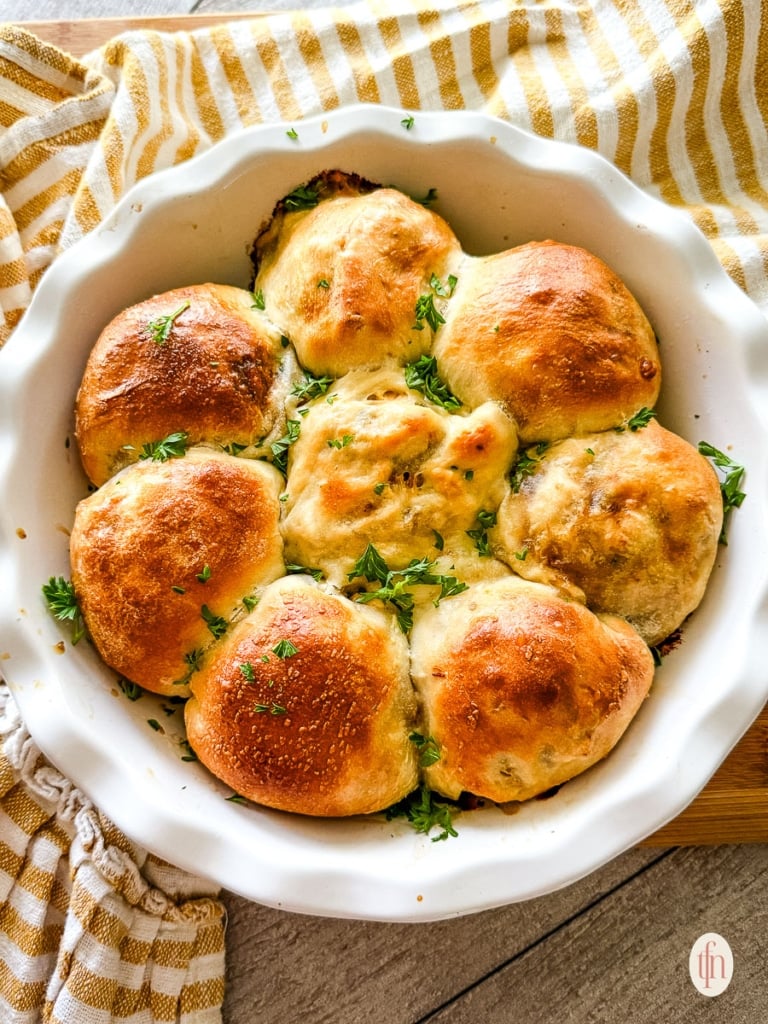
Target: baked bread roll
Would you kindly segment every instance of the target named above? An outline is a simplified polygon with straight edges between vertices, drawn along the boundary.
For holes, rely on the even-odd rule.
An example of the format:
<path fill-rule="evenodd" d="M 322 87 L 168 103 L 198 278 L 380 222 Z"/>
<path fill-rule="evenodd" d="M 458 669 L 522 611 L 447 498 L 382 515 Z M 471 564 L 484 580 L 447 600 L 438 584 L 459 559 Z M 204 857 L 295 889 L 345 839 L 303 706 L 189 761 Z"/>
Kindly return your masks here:
<path fill-rule="evenodd" d="M 654 667 L 650 648 L 675 630 L 701 600 L 715 557 L 723 517 L 719 480 L 706 458 L 653 420 L 641 427 L 634 414 L 654 408 L 662 375 L 654 332 L 630 291 L 599 258 L 574 245 L 538 241 L 490 256 L 469 256 L 441 217 L 398 191 L 329 170 L 284 198 L 254 244 L 254 292 L 210 283 L 175 289 L 132 306 L 107 326 L 91 352 L 76 400 L 76 434 L 85 471 L 99 490 L 79 504 L 71 537 L 72 581 L 86 627 L 107 666 L 149 691 L 186 698 L 187 738 L 202 764 L 241 796 L 279 810 L 317 816 L 364 815 L 391 807 L 423 784 L 451 799 L 466 793 L 497 802 L 525 800 L 575 777 L 612 751 L 650 690 Z"/>
<path fill-rule="evenodd" d="M 652 420 L 645 427 L 563 440 L 540 453 L 501 505 L 496 528 L 491 531 L 491 548 L 523 577 L 551 583 L 585 600 L 593 610 L 611 612 L 628 618 L 648 644 L 657 644 L 678 628 L 702 598 L 715 561 L 724 510 L 718 478 L 710 463 L 689 443 Z"/>
<path fill-rule="evenodd" d="M 89 357 L 76 400 L 76 436 L 86 474 L 97 487 L 124 466 L 137 460 L 144 446 L 177 432 L 186 432 L 190 444 L 207 443 L 251 448 L 252 455 L 267 449 L 269 440 L 283 432 L 283 407 L 292 371 L 291 355 L 281 342 L 281 335 L 254 306 L 254 295 L 243 289 L 221 284 L 199 284 L 153 296 L 119 313 L 103 330 Z"/>
<path fill-rule="evenodd" d="M 548 241 L 531 243 L 465 263 L 443 325 L 437 333 L 433 350 L 445 380 L 456 395 L 471 406 L 495 398 L 516 421 L 521 442 L 550 441 L 616 426 L 643 407 L 653 408 L 660 390 L 661 368 L 654 333 L 641 308 L 617 275 L 595 256 L 579 247 Z"/>
<path fill-rule="evenodd" d="M 449 278 L 462 255 L 458 240 L 441 217 L 393 188 L 381 188 L 371 192 L 355 192 L 356 184 L 340 176 L 316 180 L 309 188 L 318 190 L 321 199 L 315 207 L 292 212 L 283 205 L 255 246 L 256 273 L 254 289 L 263 296 L 267 313 L 293 342 L 301 364 L 315 374 L 337 377 L 350 370 L 411 362 L 429 350 L 433 334 L 429 316 L 419 317 L 416 307 L 422 296 L 440 312 L 450 290 Z"/>
<path fill-rule="evenodd" d="M 414 722 L 415 700 L 408 673 L 408 645 L 391 617 L 318 586 L 309 576 L 290 576 L 269 586 L 256 608 L 227 635 L 192 684 L 193 695 L 185 707 L 187 737 L 198 757 L 211 771 L 241 795 L 266 806 L 314 816 L 342 816 L 368 813 L 386 808 L 409 793 L 417 783 L 417 751 L 409 738 Z"/>
<path fill-rule="evenodd" d="M 619 617 L 595 615 L 578 602 L 565 600 L 555 589 L 512 576 L 472 588 L 420 613 L 411 637 L 413 679 L 422 704 L 423 733 L 433 738 L 441 757 L 424 771 L 429 787 L 455 800 L 464 791 L 498 802 L 525 800 L 569 780 L 607 755 L 613 749 L 649 692 L 654 670 L 651 653 L 632 627 Z"/>
<path fill-rule="evenodd" d="M 205 653 L 232 619 L 245 613 L 244 600 L 257 599 L 261 588 L 285 572 L 278 524 L 282 475 L 268 464 L 199 448 L 165 462 L 143 461 L 128 467 L 77 506 L 70 544 L 72 580 L 89 633 L 104 662 L 120 674 L 149 691 L 167 695 L 188 696 L 188 679 L 204 659 Z"/>
<path fill-rule="evenodd" d="M 408 388 L 402 371 L 351 372 L 333 386 L 332 392 L 309 403 L 300 422 L 300 435 L 291 448 L 288 463 L 289 482 L 282 526 L 288 561 L 321 570 L 336 586 L 343 586 L 352 567 L 370 542 L 392 568 L 401 568 L 414 558 L 435 558 L 440 552 L 469 576 L 477 575 L 477 553 L 465 532 L 476 526 L 478 512 L 497 508 L 506 491 L 505 476 L 517 452 L 514 425 L 495 402 L 484 403 L 467 416 L 449 413 Z"/>

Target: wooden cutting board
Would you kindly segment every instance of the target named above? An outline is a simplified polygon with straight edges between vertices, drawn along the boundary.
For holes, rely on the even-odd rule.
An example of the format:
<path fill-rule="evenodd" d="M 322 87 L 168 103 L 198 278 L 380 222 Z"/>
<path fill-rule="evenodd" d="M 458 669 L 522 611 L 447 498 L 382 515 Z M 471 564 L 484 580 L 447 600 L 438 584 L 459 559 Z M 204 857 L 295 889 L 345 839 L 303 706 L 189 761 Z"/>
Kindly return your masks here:
<path fill-rule="evenodd" d="M 695 845 L 733 843 L 768 842 L 768 704 L 759 717 L 694 802 L 674 820 L 644 842 L 648 845 Z M 191 30 L 227 21 L 264 16 L 265 12 L 236 13 L 135 19 L 113 18 L 66 21 L 25 22 L 23 26 L 41 38 L 76 56 L 81 56 L 124 31 L 137 28 L 151 28 L 161 31 Z"/>

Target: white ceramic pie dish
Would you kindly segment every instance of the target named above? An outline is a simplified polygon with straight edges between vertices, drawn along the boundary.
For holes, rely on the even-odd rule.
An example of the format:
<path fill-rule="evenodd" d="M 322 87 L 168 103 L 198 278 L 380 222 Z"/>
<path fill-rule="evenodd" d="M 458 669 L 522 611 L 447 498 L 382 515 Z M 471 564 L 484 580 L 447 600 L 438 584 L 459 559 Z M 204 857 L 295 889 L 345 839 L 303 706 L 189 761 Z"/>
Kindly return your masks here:
<path fill-rule="evenodd" d="M 246 130 L 179 168 L 157 174 L 137 185 L 102 226 L 58 259 L 39 286 L 30 310 L 0 354 L 0 665 L 35 740 L 50 759 L 134 840 L 157 854 L 258 902 L 300 912 L 381 920 L 420 921 L 467 913 L 542 894 L 582 877 L 658 828 L 684 808 L 704 785 L 768 699 L 768 542 L 764 414 L 768 412 L 768 325 L 758 310 L 724 273 L 707 243 L 685 218 L 644 194 L 594 153 L 534 137 L 497 120 L 473 113 L 417 113 L 408 129 L 399 110 L 361 105 L 300 123 L 293 139 L 282 125 Z M 490 807 L 457 818 L 459 837 L 438 843 L 382 816 L 342 821 L 308 819 L 229 802 L 230 791 L 198 765 L 181 760 L 182 715 L 165 715 L 160 697 L 129 702 L 87 641 L 71 647 L 67 629 L 49 615 L 40 588 L 51 575 L 69 575 L 67 535 L 77 501 L 88 492 L 73 441 L 73 400 L 87 355 L 103 325 L 123 307 L 171 287 L 211 280 L 249 286 L 251 242 L 277 199 L 321 170 L 336 167 L 393 185 L 415 196 L 437 189 L 435 209 L 447 218 L 467 251 L 479 254 L 547 236 L 591 248 L 620 274 L 643 305 L 660 338 L 665 381 L 658 409 L 662 423 L 694 443 L 707 440 L 745 465 L 747 500 L 733 516 L 705 600 L 684 629 L 683 642 L 665 658 L 645 706 L 611 757 L 546 800 L 529 801 L 514 817 Z M 149 728 L 148 719 L 161 721 L 163 733 Z"/>

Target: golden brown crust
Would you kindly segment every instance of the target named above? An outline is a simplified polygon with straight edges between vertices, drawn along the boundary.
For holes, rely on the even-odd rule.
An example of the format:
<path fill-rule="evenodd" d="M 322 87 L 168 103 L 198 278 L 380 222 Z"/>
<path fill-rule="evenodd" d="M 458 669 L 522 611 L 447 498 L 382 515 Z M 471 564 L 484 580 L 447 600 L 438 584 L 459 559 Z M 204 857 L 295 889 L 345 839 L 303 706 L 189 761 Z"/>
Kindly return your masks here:
<path fill-rule="evenodd" d="M 625 616 L 649 644 L 657 644 L 678 628 L 702 599 L 717 553 L 723 510 L 719 482 L 709 462 L 689 443 L 652 420 L 644 428 L 584 436 L 555 444 L 540 455 L 534 471 L 521 479 L 518 493 L 510 493 L 499 510 L 498 525 L 492 536 L 494 551 L 524 577 L 551 583 L 585 598 L 591 608 Z"/>
<path fill-rule="evenodd" d="M 499 802 L 528 799 L 573 777 L 604 757 L 616 744 L 650 689 L 654 665 L 647 644 L 662 640 L 700 601 L 715 555 L 723 510 L 718 483 L 710 466 L 687 443 L 653 423 L 636 432 L 625 421 L 657 399 L 662 375 L 653 330 L 633 297 L 611 269 L 582 248 L 541 241 L 491 256 L 469 257 L 443 219 L 401 193 L 331 170 L 308 183 L 320 200 L 313 209 L 293 211 L 285 198 L 255 244 L 254 292 L 207 283 L 165 292 L 127 310 L 106 327 L 91 354 L 78 395 L 76 433 L 86 471 L 100 490 L 78 506 L 71 542 L 72 579 L 88 630 L 105 662 L 130 680 L 159 694 L 185 696 L 188 738 L 203 764 L 241 796 L 278 809 L 322 817 L 377 812 L 399 801 L 422 782 L 451 798 L 465 791 Z M 407 384 L 403 366 L 434 354 L 439 375 L 464 404 L 449 411 Z M 178 431 L 195 447 L 167 463 L 151 463 L 142 449 Z M 311 400 L 292 390 L 299 358 L 309 374 L 334 378 L 328 393 Z M 527 476 L 510 475 L 519 443 L 556 442 L 531 453 Z M 422 768 L 412 731 L 435 742 L 440 760 Z M 276 440 L 287 461 L 287 480 L 272 465 Z M 426 296 L 440 316 L 432 326 L 416 302 Z M 150 325 L 171 317 L 168 333 L 154 338 Z M 247 447 L 248 460 L 223 453 L 224 446 Z M 369 572 L 357 564 L 370 544 Z M 322 584 L 295 570 L 325 574 Z"/>
<path fill-rule="evenodd" d="M 352 369 L 374 369 L 390 363 L 401 364 L 415 360 L 429 349 L 433 332 L 423 320 L 417 330 L 416 305 L 420 295 L 431 294 L 439 307 L 443 302 L 429 283 L 435 274 L 444 286 L 462 250 L 450 227 L 439 216 L 395 190 L 384 188 L 360 195 L 336 192 L 309 211 L 284 212 L 258 245 L 255 289 L 263 294 L 267 312 L 292 340 L 301 363 L 317 375 L 339 376 Z"/>
<path fill-rule="evenodd" d="M 408 794 L 417 783 L 416 751 L 410 740 L 416 705 L 409 678 L 407 642 L 387 615 L 319 587 L 307 576 L 292 576 L 272 584 L 250 616 L 239 623 L 192 682 L 193 696 L 185 707 L 188 740 L 202 762 L 240 795 L 274 808 L 317 816 L 340 816 L 368 813 L 386 808 Z M 283 657 L 276 653 L 287 640 L 292 645 Z"/>
<path fill-rule="evenodd" d="M 266 463 L 242 459 L 200 448 L 164 463 L 140 462 L 127 468 L 78 506 L 70 542 L 72 579 L 87 628 L 104 661 L 124 677 L 149 690 L 168 695 L 184 696 L 189 693 L 186 683 L 200 656 L 215 640 L 204 610 L 227 621 L 244 612 L 242 601 L 285 572 L 278 523 L 281 474 Z"/>
<path fill-rule="evenodd" d="M 547 440 L 614 427 L 643 407 L 653 408 L 659 394 L 661 369 L 654 333 L 640 307 L 618 276 L 594 255 L 579 247 L 548 241 L 530 243 L 465 264 L 443 326 L 437 333 L 434 350 L 443 374 L 454 393 L 471 405 L 492 398 L 502 403 L 516 421 L 522 443 Z"/>
<path fill-rule="evenodd" d="M 423 704 L 424 728 L 440 747 L 440 759 L 425 771 L 429 786 L 451 798 L 467 792 L 499 802 L 528 799 L 574 777 L 610 753 L 648 693 L 653 677 L 653 661 L 647 646 L 623 619 L 595 615 L 578 603 L 563 599 L 553 588 L 510 577 L 475 587 L 422 613 L 414 627 L 411 643 L 414 681 Z"/>
<path fill-rule="evenodd" d="M 282 425 L 287 373 L 280 370 L 285 355 L 278 332 L 256 308 L 252 293 L 228 285 L 202 284 L 172 290 L 149 298 L 119 313 L 104 329 L 90 355 L 76 400 L 76 434 L 86 474 L 98 486 L 123 466 L 137 459 L 143 446 L 180 431 L 188 433 L 190 444 L 206 443 L 257 446 Z M 178 311 L 166 339 L 156 340 L 149 325 Z"/>
<path fill-rule="evenodd" d="M 311 403 L 301 421 L 301 435 L 290 451 L 288 494 L 282 526 L 288 561 L 323 570 L 332 583 L 342 587 L 351 568 L 370 542 L 392 568 L 401 568 L 414 558 L 436 558 L 436 531 L 446 558 L 474 563 L 478 560 L 466 535 L 480 510 L 497 508 L 506 490 L 504 478 L 517 450 L 513 423 L 495 403 L 486 403 L 467 416 L 450 414 L 407 388 L 402 371 L 349 373 L 334 386 L 331 403 L 322 397 Z"/>

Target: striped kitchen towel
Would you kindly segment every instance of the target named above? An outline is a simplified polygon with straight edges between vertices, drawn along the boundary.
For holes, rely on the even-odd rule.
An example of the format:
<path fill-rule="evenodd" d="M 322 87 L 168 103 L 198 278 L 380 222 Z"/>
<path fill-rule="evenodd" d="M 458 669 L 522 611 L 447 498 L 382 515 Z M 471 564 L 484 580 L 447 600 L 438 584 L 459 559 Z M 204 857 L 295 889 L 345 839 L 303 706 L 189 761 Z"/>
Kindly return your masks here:
<path fill-rule="evenodd" d="M 5 1024 L 112 1024 L 218 1024 L 224 989 L 224 911 L 212 886 L 138 849 L 61 774 L 42 757 L 5 685 L 0 681 L 0 986 L 0 1020 Z"/>
<path fill-rule="evenodd" d="M 307 10 L 242 20 L 187 33 L 130 32 L 81 60 L 71 59 L 13 26 L 0 27 L 0 309 L 0 342 L 19 320 L 40 277 L 58 251 L 91 230 L 135 180 L 202 151 L 233 130 L 254 123 L 296 119 L 354 102 L 367 101 L 414 109 L 480 109 L 533 131 L 597 149 L 651 194 L 683 210 L 706 233 L 725 268 L 762 308 L 768 307 L 768 77 L 768 6 L 743 0 L 553 0 L 545 5 L 486 0 L 424 4 L 411 0 L 373 0 L 346 8 Z"/>
<path fill-rule="evenodd" d="M 0 345 L 19 322 L 41 277 L 57 255 L 95 227 L 133 183 L 157 170 L 186 160 L 235 130 L 254 123 L 288 122 L 362 100 L 415 110 L 473 108 L 543 135 L 588 146 L 606 156 L 647 192 L 686 213 L 705 233 L 729 274 L 768 313 L 768 78 L 768 5 L 749 0 L 548 0 L 547 4 L 489 0 L 435 0 L 370 0 L 341 9 L 306 10 L 255 17 L 184 33 L 128 32 L 81 59 L 73 59 L 12 24 L 0 27 Z M 221 1019 L 224 913 L 210 888 L 139 850 L 41 756 L 5 689 L 0 687 L 0 1017 L 4 1024 L 28 1024 L 40 1020 L 70 1024 L 149 1024 L 162 1021 L 203 1024 Z"/>

